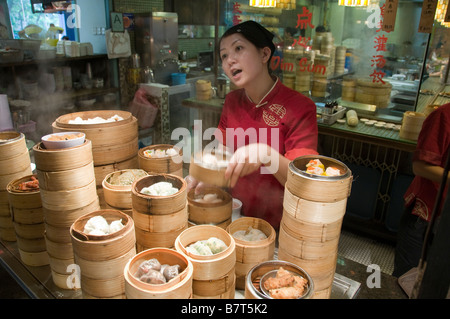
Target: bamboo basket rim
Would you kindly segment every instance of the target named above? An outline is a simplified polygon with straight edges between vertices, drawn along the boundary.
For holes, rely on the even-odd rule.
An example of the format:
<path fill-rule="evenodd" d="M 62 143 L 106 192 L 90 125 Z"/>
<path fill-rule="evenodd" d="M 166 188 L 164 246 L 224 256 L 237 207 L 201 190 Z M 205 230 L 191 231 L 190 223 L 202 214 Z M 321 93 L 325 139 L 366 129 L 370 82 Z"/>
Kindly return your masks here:
<path fill-rule="evenodd" d="M 294 272 L 308 280 L 308 290 L 302 295 L 300 299 L 308 299 L 313 295 L 314 291 L 314 281 L 312 277 L 304 268 L 297 265 L 291 262 L 282 260 L 271 260 L 259 263 L 254 266 L 249 270 L 245 279 L 245 289 L 254 294 L 259 298 L 264 299 L 275 299 L 261 292 L 253 285 L 253 281 L 252 276 L 254 272 L 264 267 L 273 268 L 266 272 L 282 267 L 290 271 L 295 270 Z M 255 277 L 256 280 L 258 277 Z"/>
<path fill-rule="evenodd" d="M 126 214 L 118 210 L 110 209 L 101 209 L 81 216 L 74 221 L 70 228 L 70 232 L 74 238 L 78 240 L 83 242 L 87 242 L 91 241 L 96 243 L 119 237 L 124 233 L 127 232 L 129 227 L 132 227 L 133 223 L 132 218 Z M 92 235 L 84 233 L 83 229 L 85 225 L 90 218 L 96 216 L 101 216 L 105 218 L 109 223 L 111 220 L 115 220 L 120 217 L 124 226 L 119 230 L 113 233 L 105 235 Z M 124 224 L 123 219 L 125 222 Z"/>
<path fill-rule="evenodd" d="M 333 158 L 321 155 L 304 155 L 296 158 L 289 163 L 289 170 L 294 174 L 311 180 L 324 181 L 337 181 L 349 178 L 352 174 L 351 170 L 342 162 Z M 306 172 L 306 166 L 307 162 L 312 159 L 318 159 L 326 166 L 331 164 L 336 166 L 345 173 L 338 176 L 327 176 L 311 174 Z"/>
<path fill-rule="evenodd" d="M 209 262 L 213 260 L 229 256 L 230 252 L 234 251 L 236 246 L 234 238 L 224 229 L 220 227 L 213 225 L 195 225 L 186 229 L 178 235 L 175 241 L 175 247 L 177 246 L 176 243 L 178 243 L 182 253 L 191 258 L 197 262 Z M 199 239 L 190 242 L 185 246 L 183 243 L 183 238 L 187 236 L 192 232 L 197 233 L 208 229 L 211 230 L 211 237 L 215 237 L 219 238 L 218 233 L 222 234 L 222 238 L 226 238 L 229 243 L 224 240 L 225 244 L 227 244 L 227 248 L 221 252 L 211 255 L 207 256 L 190 253 L 186 249 L 187 246 L 194 243 L 199 240 L 206 240 L 209 238 Z"/>
<path fill-rule="evenodd" d="M 62 115 L 58 117 L 55 121 L 58 127 L 65 128 L 101 128 L 120 125 L 123 124 L 128 123 L 133 117 L 131 112 L 119 110 L 98 110 L 96 111 L 84 111 L 71 113 Z M 77 117 L 79 117 L 84 120 L 88 119 L 92 117 L 102 117 L 101 114 L 107 112 L 112 115 L 106 117 L 110 117 L 114 115 L 118 115 L 123 118 L 123 120 L 112 122 L 103 123 L 87 124 L 69 124 L 68 121 Z"/>
<path fill-rule="evenodd" d="M 0 141 L 0 146 L 1 146 L 13 143 L 18 141 L 25 137 L 25 136 L 22 132 L 10 131 L 2 131 L 4 132 L 0 132 L 0 137 L 2 137 L 2 135 L 14 135 L 14 137 L 13 138 L 9 138 L 4 141 Z"/>
<path fill-rule="evenodd" d="M 276 232 L 274 228 L 268 222 L 263 219 L 254 217 L 242 217 L 237 219 L 227 226 L 226 230 L 234 239 L 236 243 L 236 246 L 249 246 L 253 248 L 261 246 L 265 246 L 274 242 L 276 237 Z M 267 238 L 261 240 L 253 241 L 247 241 L 235 238 L 231 232 L 231 228 L 237 227 L 236 231 L 239 230 L 246 230 L 243 228 L 238 228 L 240 227 L 239 223 L 243 223 L 249 221 L 252 225 L 254 225 L 254 222 L 263 224 L 270 229 L 270 234 L 265 233 L 261 228 L 256 228 L 264 232 Z M 248 229 L 248 224 L 244 224 L 241 226 L 247 226 Z"/>
<path fill-rule="evenodd" d="M 179 286 L 184 284 L 192 278 L 193 270 L 193 263 L 179 252 L 171 248 L 161 247 L 153 247 L 140 252 L 128 261 L 124 269 L 124 275 L 128 282 L 130 284 L 135 288 L 141 290 L 146 288 L 150 290 L 151 293 L 160 293 L 170 288 L 176 289 Z M 170 254 L 180 259 L 184 264 L 184 268 L 181 264 L 182 271 L 174 279 L 162 284 L 152 284 L 143 282 L 136 278 L 132 272 L 132 268 L 136 268 L 135 265 L 140 261 L 148 260 L 152 258 L 147 256 L 153 256 L 162 253 Z"/>
<path fill-rule="evenodd" d="M 202 188 L 201 194 L 195 194 L 195 189 L 192 189 L 188 192 L 187 197 L 189 204 L 191 204 L 195 206 L 207 208 L 211 208 L 219 206 L 223 206 L 228 204 L 232 202 L 233 198 L 230 194 L 219 187 L 213 186 L 208 186 L 204 188 Z M 208 203 L 196 202 L 195 199 L 195 195 L 202 195 L 209 194 L 212 192 L 218 195 L 224 195 L 222 196 L 221 197 L 221 202 L 215 203 Z"/>
<path fill-rule="evenodd" d="M 128 169 L 123 169 L 114 171 L 107 174 L 104 178 L 102 182 L 102 187 L 114 191 L 123 191 L 130 192 L 132 187 L 132 183 L 131 185 L 114 185 L 109 183 L 108 181 L 113 175 L 118 174 L 123 174 L 124 172 L 131 171 L 139 170 L 145 173 L 145 177 L 149 175 L 145 170 L 138 168 L 135 169 L 132 168 Z M 135 181 L 137 180 L 136 178 Z"/>
<path fill-rule="evenodd" d="M 53 153 L 59 153 L 78 148 L 81 148 L 87 145 L 87 144 L 91 144 L 91 142 L 89 139 L 85 138 L 84 143 L 71 147 L 62 148 L 54 149 L 47 149 L 42 141 L 38 143 L 33 146 L 33 151 L 37 151 Z"/>
<path fill-rule="evenodd" d="M 169 199 L 173 197 L 177 196 L 182 193 L 187 189 L 187 184 L 185 180 L 177 175 L 164 173 L 160 173 L 156 174 L 150 174 L 139 179 L 134 181 L 131 188 L 131 192 L 136 196 L 141 198 L 154 199 Z M 151 185 L 144 186 L 137 190 L 138 184 L 145 182 L 144 179 L 155 178 L 153 177 L 161 178 L 165 180 L 172 179 L 181 182 L 181 186 L 177 192 L 171 195 L 160 196 L 144 194 L 141 193 L 142 188 L 150 186 Z"/>
<path fill-rule="evenodd" d="M 172 159 L 175 157 L 182 156 L 183 154 L 183 149 L 178 147 L 179 146 L 168 144 L 155 144 L 147 146 L 146 146 L 138 150 L 138 156 L 146 160 L 165 160 Z M 172 148 L 178 150 L 178 154 L 168 156 L 151 158 L 144 155 L 144 151 L 154 149 L 159 149 L 157 148 L 166 150 Z"/>
<path fill-rule="evenodd" d="M 7 186 L 6 189 L 8 193 L 17 194 L 35 194 L 40 192 L 40 189 L 26 190 L 21 190 L 14 188 L 14 187 L 18 186 L 21 182 L 26 181 L 30 181 L 31 177 L 35 177 L 37 180 L 37 174 L 30 174 L 11 181 Z"/>

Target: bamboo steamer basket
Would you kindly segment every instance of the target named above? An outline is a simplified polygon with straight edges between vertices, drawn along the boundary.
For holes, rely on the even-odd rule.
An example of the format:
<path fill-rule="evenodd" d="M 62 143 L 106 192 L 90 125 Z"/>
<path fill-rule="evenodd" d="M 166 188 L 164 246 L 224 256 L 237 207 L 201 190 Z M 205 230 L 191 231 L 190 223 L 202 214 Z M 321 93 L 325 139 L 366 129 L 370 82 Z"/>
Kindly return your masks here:
<path fill-rule="evenodd" d="M 285 229 L 284 223 L 281 223 L 280 226 L 278 242 L 279 240 L 279 246 L 285 248 L 289 247 L 289 253 L 294 256 L 303 259 L 316 259 L 327 258 L 331 255 L 337 253 L 339 237 L 331 240 L 322 242 L 305 240 L 299 239 L 292 235 L 287 231 Z"/>
<path fill-rule="evenodd" d="M 417 140 L 421 131 L 423 123 L 427 116 L 423 113 L 408 111 L 406 111 L 403 115 L 402 123 L 399 134 L 400 138 L 411 140 Z"/>
<path fill-rule="evenodd" d="M 72 241 L 74 255 L 87 260 L 102 261 L 117 258 L 127 253 L 135 247 L 135 236 L 133 219 L 121 212 L 116 210 L 100 210 L 82 216 L 75 221 L 70 228 L 70 233 Z M 110 223 L 111 221 L 121 219 L 124 226 L 121 230 L 107 235 L 92 235 L 84 233 L 84 227 L 88 220 L 95 216 L 102 216 Z"/>
<path fill-rule="evenodd" d="M 22 261 L 27 265 L 34 266 L 48 265 L 48 257 L 45 244 L 44 235 L 44 218 L 39 189 L 28 191 L 22 191 L 17 188 L 20 183 L 31 180 L 31 177 L 36 177 L 36 175 L 29 175 L 10 182 L 7 187 L 9 200 L 11 207 L 11 220 L 12 220 L 20 256 Z"/>
<path fill-rule="evenodd" d="M 281 223 L 283 224 L 284 230 L 286 232 L 292 236 L 297 238 L 301 240 L 312 242 L 325 242 L 339 238 L 342 224 L 342 219 L 336 221 L 331 223 L 306 222 L 288 213 L 284 209 Z"/>
<path fill-rule="evenodd" d="M 31 253 L 39 253 L 45 251 L 46 251 L 46 242 L 44 237 L 32 239 L 22 238 L 19 236 L 17 236 L 17 243 L 21 250 Z"/>
<path fill-rule="evenodd" d="M 0 215 L 0 239 L 7 241 L 16 241 L 16 237 L 11 215 L 7 187 L 10 182 L 25 176 L 32 174 L 30 156 L 27 148 L 24 134 L 7 130 L 6 132 L 0 132 Z"/>
<path fill-rule="evenodd" d="M 33 147 L 33 151 L 36 165 L 36 170 L 47 172 L 65 171 L 78 168 L 83 167 L 91 163 L 93 159 L 92 156 L 92 142 L 86 138 L 85 141 L 82 145 L 63 149 L 54 149 L 50 150 L 46 149 L 42 142 L 38 143 Z"/>
<path fill-rule="evenodd" d="M 335 222 L 342 219 L 345 214 L 346 210 L 347 198 L 332 202 L 322 202 L 306 200 L 292 194 L 289 189 L 285 187 L 283 202 L 283 207 L 285 211 L 293 217 L 302 221 L 312 223 L 324 223 L 326 224 Z"/>
<path fill-rule="evenodd" d="M 82 293 L 95 298 L 114 298 L 125 294 L 123 270 L 129 259 L 136 254 L 135 242 L 136 242 L 133 219 L 127 215 L 117 210 L 100 210 L 82 216 L 74 222 L 70 229 L 75 262 L 80 266 L 81 275 L 80 280 Z M 96 216 L 102 216 L 110 223 L 115 220 L 122 220 L 124 227 L 116 232 L 106 235 L 91 235 L 84 232 L 84 228 L 89 219 Z"/>
<path fill-rule="evenodd" d="M 59 210 L 54 210 L 43 207 L 45 223 L 57 227 L 65 227 L 70 230 L 70 227 L 75 220 L 84 215 L 100 209 L 99 199 L 97 197 L 94 201 L 83 207 L 73 209 Z"/>
<path fill-rule="evenodd" d="M 249 270 L 257 264 L 265 261 L 272 260 L 274 256 L 276 233 L 273 227 L 269 223 L 262 219 L 250 217 L 242 217 L 232 222 L 227 228 L 226 231 L 232 235 L 237 231 L 242 230 L 246 230 L 250 227 L 261 230 L 267 237 L 266 239 L 255 241 L 247 241 L 236 238 L 234 238 L 236 245 L 236 263 L 235 267 L 236 281 L 236 288 L 244 290 L 245 288 L 245 278 Z"/>
<path fill-rule="evenodd" d="M 236 283 L 236 277 L 235 270 L 231 269 L 228 274 L 218 279 L 210 280 L 206 281 L 200 280 L 193 280 L 193 299 L 234 299 L 235 295 Z"/>
<path fill-rule="evenodd" d="M 195 190 L 193 189 L 189 191 L 187 196 L 188 204 L 189 221 L 197 225 L 202 224 L 220 224 L 230 219 L 232 215 L 232 196 L 228 193 L 220 188 L 216 187 L 205 187 L 200 194 L 195 194 Z M 196 199 L 204 196 L 206 194 L 216 194 L 221 201 L 217 203 L 205 203 L 197 202 Z"/>
<path fill-rule="evenodd" d="M 314 292 L 315 288 L 315 284 L 312 278 L 309 273 L 299 266 L 293 263 L 287 261 L 281 260 L 271 260 L 269 261 L 261 262 L 250 269 L 246 278 L 245 283 L 245 288 L 244 295 L 246 299 L 274 299 L 266 294 L 260 289 L 260 280 L 262 276 L 268 272 L 273 270 L 277 270 L 281 267 L 286 270 L 293 272 L 308 280 L 308 284 L 306 290 L 302 297 L 299 299 L 310 299 Z"/>
<path fill-rule="evenodd" d="M 24 150 L 27 150 L 25 135 L 21 133 L 13 131 L 5 131 L 0 133 L 0 161 L 7 160 L 13 158 L 19 154 L 23 153 Z"/>
<path fill-rule="evenodd" d="M 28 150 L 26 148 L 24 151 L 9 159 L 0 160 L 0 172 L 1 176 L 0 181 L 0 187 L 5 190 L 7 186 L 10 181 L 11 181 L 10 177 L 18 176 L 14 179 L 24 176 L 24 171 L 30 173 L 25 175 L 31 174 L 31 164 Z"/>
<path fill-rule="evenodd" d="M 110 173 L 102 180 L 102 187 L 105 201 L 109 206 L 117 208 L 130 209 L 132 208 L 131 190 L 132 184 L 128 185 L 121 185 L 111 184 L 113 178 L 117 178 L 125 173 L 132 174 L 137 177 L 141 175 L 148 175 L 148 173 L 141 169 L 124 169 L 126 170 L 121 170 Z M 132 182 L 136 179 L 136 177 Z"/>
<path fill-rule="evenodd" d="M 137 249 L 138 253 L 151 248 L 161 247 L 168 248 L 174 248 L 175 240 L 182 232 L 188 228 L 187 222 L 183 227 L 169 232 L 150 232 L 136 227 L 135 229 L 136 235 Z"/>
<path fill-rule="evenodd" d="M 19 255 L 23 263 L 29 266 L 35 266 L 33 267 L 49 265 L 50 261 L 49 262 L 49 257 L 47 251 L 45 250 L 38 252 L 30 252 L 24 251 L 19 248 Z"/>
<path fill-rule="evenodd" d="M 336 267 L 337 258 L 337 254 L 331 254 L 328 258 L 316 259 L 304 259 L 296 257 L 292 255 L 284 249 L 280 247 L 278 251 L 278 259 L 290 262 L 297 265 L 303 269 L 308 272 L 314 282 L 314 286 L 315 290 L 320 291 L 328 288 L 332 286 L 333 281 Z"/>
<path fill-rule="evenodd" d="M 43 212 L 39 209 L 42 207 L 42 203 L 40 195 L 39 188 L 34 190 L 25 191 L 17 189 L 20 183 L 30 181 L 32 177 L 37 178 L 37 175 L 33 174 L 32 175 L 28 175 L 12 181 L 7 185 L 8 199 L 10 206 L 16 209 L 31 210 L 36 209 L 38 214 Z M 19 218 L 18 222 L 27 224 L 26 223 L 27 218 L 24 215 L 24 219 L 21 219 L 22 214 L 20 217 L 16 215 L 16 219 Z M 41 223 L 43 219 L 43 214 L 39 220 Z"/>
<path fill-rule="evenodd" d="M 159 144 L 155 145 L 151 145 L 140 149 L 138 153 L 139 163 L 139 167 L 149 173 L 157 173 L 155 174 L 164 173 L 173 174 L 178 176 L 183 177 L 183 165 L 182 150 L 169 144 Z M 165 151 L 172 148 L 178 151 L 178 155 L 161 157 L 159 158 L 151 158 L 144 155 L 145 151 L 150 150 L 155 150 L 160 149 Z"/>
<path fill-rule="evenodd" d="M 216 158 L 219 162 L 219 165 L 215 165 L 206 163 L 203 160 L 204 152 L 198 152 L 192 155 L 189 170 L 189 174 L 197 180 L 209 185 L 220 187 L 228 187 L 230 182 L 224 175 L 226 169 L 226 165 L 230 158 L 232 154 L 212 151 L 210 154 Z"/>
<path fill-rule="evenodd" d="M 192 222 L 188 220 L 188 227 L 191 227 L 199 225 L 211 225 L 219 227 L 223 229 L 225 229 L 231 224 L 232 220 L 231 216 L 230 218 L 224 221 L 225 222 L 217 223 L 203 223 L 197 224 Z"/>
<path fill-rule="evenodd" d="M 109 174 L 114 173 L 112 172 L 128 169 L 139 169 L 138 155 L 137 157 L 137 155 L 133 157 L 124 161 L 110 164 L 102 165 L 94 165 L 94 172 L 97 185 L 100 189 L 102 186 L 102 182 L 105 177 Z"/>
<path fill-rule="evenodd" d="M 46 222 L 45 222 L 44 226 L 45 228 L 45 232 L 48 239 L 54 242 L 63 244 L 66 243 L 70 243 L 71 241 L 70 230 L 70 226 L 68 227 L 56 227 Z"/>
<path fill-rule="evenodd" d="M 196 98 L 199 100 L 208 100 L 212 98 L 212 93 L 213 93 L 212 89 L 211 82 L 206 80 L 198 80 L 195 85 L 196 87 Z"/>
<path fill-rule="evenodd" d="M 49 256 L 59 260 L 66 260 L 73 259 L 73 252 L 72 243 L 70 242 L 56 242 L 48 238 L 47 234 L 45 232 L 44 236 L 47 249 Z"/>
<path fill-rule="evenodd" d="M 287 178 L 286 187 L 292 194 L 300 198 L 317 202 L 327 202 L 327 203 L 340 201 L 347 198 L 350 194 L 352 181 L 352 175 L 350 170 L 344 163 L 329 157 L 318 155 L 305 155 L 297 158 L 290 162 Z M 342 174 L 339 176 L 322 176 L 305 173 L 306 165 L 312 159 L 318 159 L 327 167 L 332 165 L 341 170 Z"/>
<path fill-rule="evenodd" d="M 163 215 L 157 214 L 156 215 L 143 213 L 133 210 L 132 216 L 137 228 L 144 231 L 148 232 L 161 233 L 166 233 L 176 231 L 181 228 L 186 227 L 188 218 L 188 211 L 186 205 L 182 210 L 175 212 Z"/>
<path fill-rule="evenodd" d="M 40 184 L 40 188 L 47 191 L 69 190 L 74 189 L 80 188 L 86 185 L 86 181 L 91 181 L 95 180 L 93 161 L 83 166 L 76 168 L 60 171 L 42 171 L 36 168 L 36 173 Z"/>
<path fill-rule="evenodd" d="M 159 247 L 173 248 L 176 237 L 187 228 L 187 223 L 188 219 L 186 193 L 187 185 L 185 180 L 178 176 L 170 174 L 158 174 L 143 177 L 133 183 L 131 191 L 132 193 L 132 215 L 136 222 L 136 239 L 139 252 L 145 249 Z M 146 195 L 139 192 L 144 188 L 159 182 L 168 182 L 172 183 L 173 187 L 178 188 L 178 192 L 169 196 L 160 196 Z"/>
<path fill-rule="evenodd" d="M 3 218 L 0 218 L 0 224 L 4 224 L 4 227 L 0 227 L 0 238 L 5 241 L 11 242 L 15 242 L 17 240 L 14 228 L 11 222 L 11 225 L 9 225 L 1 220 Z"/>
<path fill-rule="evenodd" d="M 125 294 L 128 299 L 187 299 L 192 297 L 193 265 L 191 261 L 185 256 L 177 251 L 167 248 L 153 248 L 141 252 L 136 255 L 126 263 L 124 270 L 125 284 Z M 161 264 L 180 265 L 180 271 L 179 275 L 168 282 L 164 284 L 158 285 L 144 283 L 134 276 L 140 265 L 144 261 L 152 259 L 156 258 Z"/>
<path fill-rule="evenodd" d="M 386 83 L 378 82 L 374 82 L 370 79 L 357 79 L 356 89 L 355 94 L 355 101 L 361 103 L 369 104 L 373 104 L 380 108 L 384 108 L 387 107 L 390 101 L 390 95 L 392 87 L 392 84 L 385 82 Z"/>
<path fill-rule="evenodd" d="M 236 255 L 234 238 L 230 234 L 220 227 L 209 225 L 197 225 L 186 229 L 175 239 L 175 249 L 187 257 L 193 263 L 193 295 L 199 298 L 211 298 L 221 296 L 221 298 L 234 298 L 234 289 L 235 271 Z M 216 254 L 208 256 L 203 256 L 191 253 L 186 250 L 186 247 L 200 240 L 206 240 L 211 237 L 215 237 L 223 241 L 228 246 L 225 250 Z"/>
<path fill-rule="evenodd" d="M 53 132 L 75 131 L 79 131 L 86 134 L 86 138 L 92 140 L 92 149 L 94 165 L 101 165 L 124 161 L 132 157 L 137 155 L 138 149 L 138 125 L 137 120 L 130 112 L 114 110 L 101 110 L 97 111 L 89 111 L 66 114 L 59 117 L 52 124 Z M 85 120 L 100 117 L 106 119 L 116 115 L 124 118 L 121 120 L 107 123 L 87 124 L 70 124 L 69 121 L 79 117 Z"/>
<path fill-rule="evenodd" d="M 131 189 L 132 195 L 132 204 L 133 210 L 141 213 L 165 215 L 182 210 L 187 205 L 186 194 L 187 185 L 186 181 L 178 176 L 170 174 L 157 174 L 155 175 L 150 175 L 139 179 L 134 182 Z M 173 187 L 178 188 L 178 192 L 169 196 L 156 196 L 141 194 L 140 191 L 144 188 L 159 182 L 168 182 L 172 183 Z"/>
<path fill-rule="evenodd" d="M 90 183 L 82 187 L 75 189 L 62 190 L 52 191 L 48 191 L 41 188 L 41 196 L 43 207 L 52 210 L 70 210 L 85 206 L 95 201 L 98 197 L 96 190 L 96 184 L 94 179 Z"/>

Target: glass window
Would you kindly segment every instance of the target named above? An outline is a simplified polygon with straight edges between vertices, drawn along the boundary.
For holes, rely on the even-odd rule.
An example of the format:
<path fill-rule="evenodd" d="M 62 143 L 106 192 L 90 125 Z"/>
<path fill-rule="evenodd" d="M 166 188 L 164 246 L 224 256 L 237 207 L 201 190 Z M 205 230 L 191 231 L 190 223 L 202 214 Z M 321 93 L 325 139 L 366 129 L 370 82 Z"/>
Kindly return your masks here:
<path fill-rule="evenodd" d="M 57 32 L 56 37 L 60 38 L 66 34 L 66 28 L 64 14 L 56 13 L 33 13 L 30 0 L 7 0 L 8 5 L 12 31 L 14 39 L 26 38 L 45 39 L 49 37 L 55 37 L 55 35 L 48 33 L 48 31 L 52 24 L 57 27 L 63 28 L 61 32 Z"/>
<path fill-rule="evenodd" d="M 338 100 L 343 104 L 356 103 L 376 106 L 377 111 L 402 116 L 403 112 L 416 110 L 418 102 L 418 95 L 422 88 L 437 88 L 446 81 L 448 72 L 445 67 L 448 63 L 450 33 L 448 27 L 436 16 L 431 34 L 418 32 L 422 10 L 423 1 L 398 1 L 394 29 L 388 32 L 382 29 L 386 8 L 385 0 L 376 0 L 332 1 L 326 0 L 234 1 L 228 0 L 227 4 L 226 27 L 248 20 L 258 21 L 275 34 L 274 41 L 278 48 L 271 65 L 273 72 L 280 77 L 285 84 L 309 96 L 316 102 L 326 102 L 330 100 Z M 437 12 L 445 12 L 448 1 L 439 1 Z"/>

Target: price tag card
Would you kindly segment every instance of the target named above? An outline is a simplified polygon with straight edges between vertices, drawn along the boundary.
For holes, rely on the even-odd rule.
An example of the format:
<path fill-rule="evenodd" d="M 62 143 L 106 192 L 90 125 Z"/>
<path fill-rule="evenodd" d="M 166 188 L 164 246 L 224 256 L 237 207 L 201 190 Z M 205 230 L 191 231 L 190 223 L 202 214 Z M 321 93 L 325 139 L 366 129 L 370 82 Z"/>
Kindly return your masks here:
<path fill-rule="evenodd" d="M 419 25 L 418 32 L 423 33 L 431 33 L 434 21 L 434 18 L 438 1 L 439 0 L 424 0 L 423 3 L 421 15 Z"/>
<path fill-rule="evenodd" d="M 385 8 L 383 21 L 382 30 L 386 32 L 389 32 L 394 31 L 395 24 L 397 11 L 398 4 L 398 0 L 386 0 L 385 4 Z"/>

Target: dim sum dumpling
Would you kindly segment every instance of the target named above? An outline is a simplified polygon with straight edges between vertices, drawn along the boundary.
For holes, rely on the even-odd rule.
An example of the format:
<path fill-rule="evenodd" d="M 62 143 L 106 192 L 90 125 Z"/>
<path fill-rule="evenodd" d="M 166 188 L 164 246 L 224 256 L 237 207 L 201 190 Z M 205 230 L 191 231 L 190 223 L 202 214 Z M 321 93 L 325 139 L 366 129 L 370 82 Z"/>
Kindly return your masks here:
<path fill-rule="evenodd" d="M 160 273 L 162 272 L 152 269 L 151 268 L 148 272 L 139 277 L 140 280 L 146 283 L 153 284 L 163 284 L 167 282 L 166 279 L 163 274 Z"/>
<path fill-rule="evenodd" d="M 118 231 L 124 227 L 123 223 L 122 225 L 122 220 L 120 219 L 121 220 L 116 220 L 111 222 L 109 226 L 109 232 L 110 234 Z"/>
<path fill-rule="evenodd" d="M 192 244 L 187 247 L 186 248 L 187 251 L 193 254 L 200 255 L 208 256 L 209 255 L 213 255 L 213 254 L 210 248 L 206 245 L 204 241 L 198 241 Z"/>
<path fill-rule="evenodd" d="M 166 280 L 169 281 L 179 275 L 179 270 L 180 266 L 177 264 L 175 265 L 165 267 L 163 273 Z"/>
<path fill-rule="evenodd" d="M 134 276 L 138 278 L 139 278 L 144 274 L 152 270 L 160 271 L 161 267 L 161 265 L 157 258 L 151 258 L 153 259 L 143 261 L 139 266 Z"/>
<path fill-rule="evenodd" d="M 205 243 L 211 250 L 213 254 L 216 254 L 220 252 L 225 250 L 227 247 L 227 246 L 221 239 L 214 237 L 210 237 Z"/>
<path fill-rule="evenodd" d="M 144 187 L 141 191 L 142 194 L 145 194 L 155 196 L 169 196 L 174 194 L 178 192 L 178 188 L 173 187 L 171 183 L 169 182 L 158 182 L 148 187 Z"/>
<path fill-rule="evenodd" d="M 84 229 L 84 233 L 88 234 L 97 235 L 105 235 L 109 233 L 109 225 L 105 218 L 102 216 L 94 216 L 89 219 L 85 225 Z M 91 232 L 96 232 L 94 233 Z"/>

